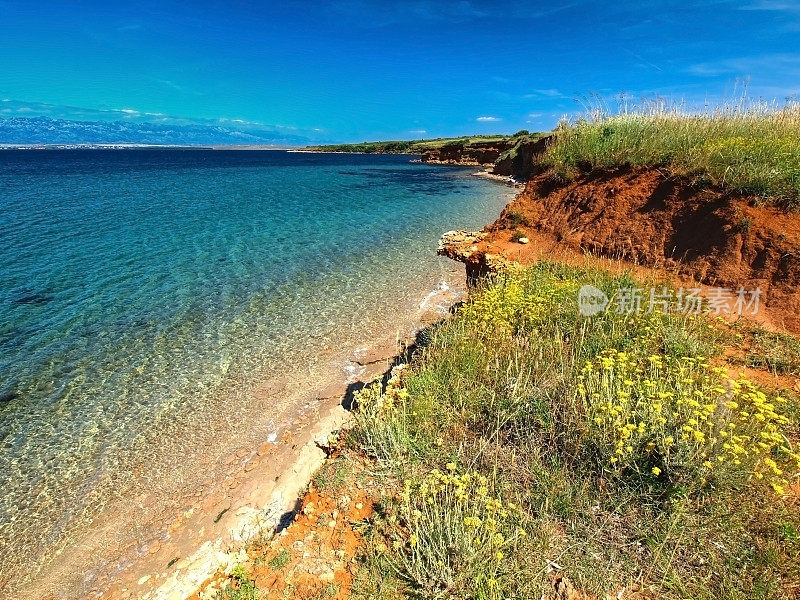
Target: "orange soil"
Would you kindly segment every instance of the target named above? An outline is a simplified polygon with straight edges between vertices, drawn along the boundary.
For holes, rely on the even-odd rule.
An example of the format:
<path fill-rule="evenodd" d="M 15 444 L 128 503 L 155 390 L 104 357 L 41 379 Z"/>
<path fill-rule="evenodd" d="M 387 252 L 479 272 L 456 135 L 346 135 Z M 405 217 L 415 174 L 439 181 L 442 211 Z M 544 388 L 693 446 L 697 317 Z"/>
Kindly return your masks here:
<path fill-rule="evenodd" d="M 531 179 L 517 198 L 506 207 L 499 219 L 485 230 L 488 235 L 473 246 L 467 256 L 445 251 L 447 255 L 467 263 L 468 270 L 478 275 L 486 269 L 486 263 L 498 256 L 528 264 L 543 258 L 585 262 L 585 254 L 617 261 L 620 268 L 645 265 L 678 278 L 689 278 L 709 286 L 751 290 L 758 286 L 762 290 L 767 324 L 800 333 L 800 214 L 771 206 L 758 206 L 755 198 L 725 193 L 718 189 L 696 187 L 685 179 L 667 176 L 656 169 L 631 168 L 612 171 L 599 171 L 583 174 L 570 183 L 557 182 L 547 174 L 540 174 Z M 531 240 L 525 245 L 510 241 L 516 228 Z"/>
<path fill-rule="evenodd" d="M 301 501 L 297 515 L 288 527 L 264 545 L 255 545 L 249 549 L 246 570 L 260 591 L 262 600 L 301 598 L 311 598 L 320 595 L 332 599 L 344 599 L 349 597 L 355 568 L 355 557 L 361 541 L 357 523 L 372 516 L 378 490 L 372 481 L 363 486 L 357 483 L 332 495 L 319 491 L 312 485 Z M 203 590 L 186 600 L 202 600 L 207 592 L 227 586 L 236 587 L 236 579 L 219 575 L 204 586 Z M 347 463 L 354 467 L 360 460 L 353 456 Z"/>

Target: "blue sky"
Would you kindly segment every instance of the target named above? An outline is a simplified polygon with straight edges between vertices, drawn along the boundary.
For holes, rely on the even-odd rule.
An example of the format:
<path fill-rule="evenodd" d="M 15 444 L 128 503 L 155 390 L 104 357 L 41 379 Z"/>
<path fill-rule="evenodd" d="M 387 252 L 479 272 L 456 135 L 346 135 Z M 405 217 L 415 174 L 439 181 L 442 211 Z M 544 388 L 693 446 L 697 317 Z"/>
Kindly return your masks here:
<path fill-rule="evenodd" d="M 610 98 L 622 93 L 634 99 L 659 95 L 698 106 L 737 95 L 746 79 L 749 96 L 783 100 L 800 92 L 800 0 L 778 0 L 673 2 L 649 0 L 631 2 L 561 1 L 538 3 L 409 0 L 405 2 L 217 2 L 164 0 L 157 2 L 11 2 L 0 1 L 0 116 L 46 115 L 74 118 L 170 120 L 273 128 L 327 141 L 429 137 L 551 128 L 561 116 L 580 112 L 586 98 L 594 94 Z"/>

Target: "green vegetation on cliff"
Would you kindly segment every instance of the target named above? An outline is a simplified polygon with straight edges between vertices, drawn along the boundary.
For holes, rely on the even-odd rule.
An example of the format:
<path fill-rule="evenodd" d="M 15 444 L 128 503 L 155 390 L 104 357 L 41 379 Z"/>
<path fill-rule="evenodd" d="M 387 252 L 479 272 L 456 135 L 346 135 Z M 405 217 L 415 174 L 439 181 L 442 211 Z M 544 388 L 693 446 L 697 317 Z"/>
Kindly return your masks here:
<path fill-rule="evenodd" d="M 427 151 L 440 149 L 444 147 L 465 147 L 475 144 L 499 142 L 509 144 L 515 143 L 517 139 L 528 132 L 523 131 L 513 135 L 496 135 L 470 136 L 451 138 L 441 138 L 417 140 L 395 141 L 381 141 L 344 144 L 308 146 L 306 150 L 322 152 L 380 153 L 385 154 L 421 154 Z"/>
<path fill-rule="evenodd" d="M 781 109 L 760 105 L 746 107 L 725 106 L 700 115 L 659 108 L 610 116 L 601 112 L 570 125 L 563 125 L 556 129 L 554 139 L 542 159 L 543 164 L 562 176 L 570 177 L 579 170 L 601 167 L 609 168 L 623 165 L 664 167 L 674 174 L 685 175 L 736 191 L 778 200 L 790 205 L 800 204 L 800 105 L 792 104 Z"/>

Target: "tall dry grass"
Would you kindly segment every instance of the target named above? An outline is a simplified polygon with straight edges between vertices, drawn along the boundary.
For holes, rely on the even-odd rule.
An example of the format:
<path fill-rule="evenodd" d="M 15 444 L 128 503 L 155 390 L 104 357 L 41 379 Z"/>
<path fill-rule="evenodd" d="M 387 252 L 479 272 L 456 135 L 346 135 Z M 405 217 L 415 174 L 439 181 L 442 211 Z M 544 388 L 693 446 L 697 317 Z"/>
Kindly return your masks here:
<path fill-rule="evenodd" d="M 691 112 L 680 106 L 652 103 L 639 106 L 624 106 L 614 113 L 604 108 L 595 108 L 573 123 L 564 122 L 555 130 L 555 138 L 542 160 L 561 176 L 572 177 L 579 169 L 627 165 L 665 167 L 675 174 L 684 175 L 747 194 L 753 194 L 794 207 L 800 204 L 800 104 L 795 102 L 780 106 L 773 104 L 741 101 L 698 112 Z"/>

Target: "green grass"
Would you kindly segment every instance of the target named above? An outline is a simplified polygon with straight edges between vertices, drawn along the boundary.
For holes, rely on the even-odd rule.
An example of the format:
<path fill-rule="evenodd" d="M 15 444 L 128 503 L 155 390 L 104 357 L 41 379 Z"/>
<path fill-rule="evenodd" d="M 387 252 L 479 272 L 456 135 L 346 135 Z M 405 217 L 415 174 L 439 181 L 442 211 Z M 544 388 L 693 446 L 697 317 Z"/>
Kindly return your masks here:
<path fill-rule="evenodd" d="M 451 319 L 429 332 L 411 366 L 396 371 L 387 388 L 370 387 L 359 397 L 347 443 L 374 458 L 377 472 L 396 481 L 381 503 L 365 538 L 367 545 L 354 587 L 355 598 L 539 598 L 550 590 L 554 562 L 576 586 L 601 598 L 638 584 L 665 599 L 786 598 L 800 587 L 799 545 L 800 515 L 781 494 L 788 478 L 796 478 L 797 458 L 784 435 L 796 436 L 795 407 L 740 380 L 729 381 L 713 366 L 725 336 L 704 317 L 675 314 L 624 315 L 611 310 L 589 319 L 578 315 L 576 294 L 583 284 L 593 284 L 612 297 L 615 290 L 635 284 L 629 276 L 542 263 L 479 290 Z"/>
<path fill-rule="evenodd" d="M 792 206 L 800 204 L 800 106 L 792 104 L 780 109 L 765 104 L 727 106 L 699 114 L 688 113 L 659 106 L 612 115 L 599 111 L 573 124 L 563 124 L 556 129 L 555 136 L 542 161 L 563 177 L 571 177 L 580 170 L 599 167 L 610 168 L 624 165 L 664 167 L 674 174 L 685 175 L 739 192 L 761 196 Z"/>
<path fill-rule="evenodd" d="M 323 467 L 318 471 L 313 480 L 314 485 L 320 493 L 327 495 L 334 495 L 338 494 L 346 483 L 350 468 L 348 461 L 343 457 L 340 457 L 327 461 Z"/>
<path fill-rule="evenodd" d="M 290 554 L 287 549 L 283 549 L 283 550 L 270 560 L 269 565 L 271 569 L 277 570 L 281 569 L 288 564 L 290 558 Z"/>

